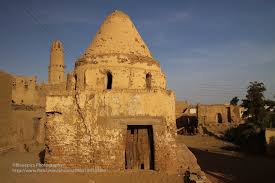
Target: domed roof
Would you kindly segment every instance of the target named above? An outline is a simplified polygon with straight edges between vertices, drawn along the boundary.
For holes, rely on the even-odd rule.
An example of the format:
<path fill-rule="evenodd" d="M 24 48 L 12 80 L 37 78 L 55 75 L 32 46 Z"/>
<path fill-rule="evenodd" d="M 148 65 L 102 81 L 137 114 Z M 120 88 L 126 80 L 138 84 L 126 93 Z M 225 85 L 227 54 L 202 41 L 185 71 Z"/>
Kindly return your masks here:
<path fill-rule="evenodd" d="M 139 56 L 143 56 L 152 58 L 152 56 L 144 41 L 143 40 L 132 22 L 129 16 L 124 13 L 124 12 L 116 10 L 109 15 L 105 20 L 90 45 L 86 50 L 85 55 L 94 55 L 111 54 L 115 53 L 116 54 L 131 54 Z"/>

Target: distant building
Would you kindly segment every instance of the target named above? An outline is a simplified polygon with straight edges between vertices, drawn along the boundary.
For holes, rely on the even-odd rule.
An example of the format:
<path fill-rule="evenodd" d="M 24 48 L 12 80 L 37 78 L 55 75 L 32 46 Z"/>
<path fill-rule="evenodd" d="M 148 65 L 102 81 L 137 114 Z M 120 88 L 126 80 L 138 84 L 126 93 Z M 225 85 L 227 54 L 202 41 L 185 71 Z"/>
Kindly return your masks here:
<path fill-rule="evenodd" d="M 185 127 L 184 131 L 185 130 L 190 127 L 200 128 L 200 129 L 200 133 L 204 133 L 208 130 L 214 133 L 220 134 L 220 133 L 224 132 L 231 127 L 236 126 L 242 122 L 242 114 L 244 110 L 242 107 L 228 104 L 205 104 L 189 105 L 185 102 L 186 105 L 178 105 L 183 102 L 176 102 L 176 111 L 179 111 L 176 113 L 177 127 L 179 129 L 181 129 L 181 135 L 183 132 L 183 127 Z M 203 132 L 201 128 L 203 128 L 205 132 Z"/>
<path fill-rule="evenodd" d="M 239 106 L 227 104 L 214 104 L 208 105 L 202 104 L 198 104 L 198 117 L 199 123 L 207 126 L 208 125 L 214 125 L 230 123 L 229 124 L 235 123 L 239 123 L 242 120 L 241 115 L 241 107 Z"/>
<path fill-rule="evenodd" d="M 0 150 L 18 147 L 23 145 L 37 142 L 42 144 L 44 141 L 44 130 L 45 110 L 45 94 L 41 86 L 37 85 L 35 76 L 19 76 L 11 74 L 4 72 L 0 72 L 0 77 L 1 92 L 0 101 L 1 99 L 0 107 L 1 109 L 0 113 L 1 126 L 6 128 L 0 128 L 1 132 L 0 143 Z"/>
<path fill-rule="evenodd" d="M 1 128 L 2 134 L 3 134 L 0 138 L 0 151 L 11 148 L 26 146 L 35 143 L 44 143 L 44 139 L 45 135 L 44 126 L 46 118 L 45 108 L 46 102 L 46 96 L 57 90 L 66 90 L 66 82 L 64 74 L 64 64 L 63 47 L 60 41 L 53 41 L 50 53 L 50 63 L 48 68 L 49 74 L 49 81 L 47 84 L 43 83 L 38 84 L 36 76 L 20 76 L 2 71 L 0 73 L 0 83 L 1 89 L 0 102 L 0 119 L 2 126 L 7 126 L 7 128 Z"/>
<path fill-rule="evenodd" d="M 271 155 L 275 156 L 275 128 L 266 128 L 265 134 L 266 142 L 266 150 L 269 155 Z"/>

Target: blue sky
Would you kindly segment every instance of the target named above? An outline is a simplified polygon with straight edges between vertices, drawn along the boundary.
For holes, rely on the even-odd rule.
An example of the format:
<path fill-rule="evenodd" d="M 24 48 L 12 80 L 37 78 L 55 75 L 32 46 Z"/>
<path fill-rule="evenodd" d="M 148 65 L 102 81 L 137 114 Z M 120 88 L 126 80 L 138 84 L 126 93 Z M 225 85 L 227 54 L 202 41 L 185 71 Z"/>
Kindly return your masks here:
<path fill-rule="evenodd" d="M 149 48 L 154 57 L 161 63 L 162 69 L 167 74 L 168 88 L 175 91 L 177 100 L 187 100 L 193 103 L 221 103 L 228 102 L 234 96 L 244 97 L 249 82 L 255 80 L 264 82 L 267 88 L 266 97 L 273 98 L 275 91 L 275 0 L 183 0 L 155 1 L 141 0 L 137 1 L 131 0 L 123 1 L 97 0 L 78 1 L 62 0 L 50 0 L 46 1 L 36 0 L 4 0 L 0 1 L 0 69 L 21 75 L 37 75 L 39 80 L 47 80 L 47 69 L 49 61 L 49 51 L 52 40 L 59 39 L 63 42 L 65 51 L 65 62 L 68 71 L 73 70 L 75 60 L 81 55 L 88 46 L 103 20 L 111 12 L 116 9 L 124 11 L 130 16 Z"/>

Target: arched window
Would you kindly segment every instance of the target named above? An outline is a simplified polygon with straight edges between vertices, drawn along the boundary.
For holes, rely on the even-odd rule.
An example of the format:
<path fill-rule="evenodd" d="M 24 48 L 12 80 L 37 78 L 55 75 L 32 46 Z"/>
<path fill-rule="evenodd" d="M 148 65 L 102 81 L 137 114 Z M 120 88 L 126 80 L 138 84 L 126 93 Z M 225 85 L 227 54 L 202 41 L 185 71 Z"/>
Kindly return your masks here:
<path fill-rule="evenodd" d="M 109 72 L 107 72 L 107 89 L 112 89 L 112 74 Z"/>
<path fill-rule="evenodd" d="M 74 75 L 74 90 L 76 90 L 77 86 L 77 75 Z"/>
<path fill-rule="evenodd" d="M 222 123 L 222 117 L 221 113 L 217 113 L 216 116 L 216 122 L 218 123 Z"/>
<path fill-rule="evenodd" d="M 147 89 L 151 89 L 151 85 L 152 75 L 149 73 L 147 73 L 146 76 L 146 87 Z"/>

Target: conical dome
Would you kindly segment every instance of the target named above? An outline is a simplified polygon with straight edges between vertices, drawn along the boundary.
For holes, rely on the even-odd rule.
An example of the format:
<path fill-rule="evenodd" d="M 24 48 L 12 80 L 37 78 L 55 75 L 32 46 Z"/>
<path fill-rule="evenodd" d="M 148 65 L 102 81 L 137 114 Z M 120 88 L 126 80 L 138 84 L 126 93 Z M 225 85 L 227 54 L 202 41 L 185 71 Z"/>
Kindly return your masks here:
<path fill-rule="evenodd" d="M 111 54 L 115 53 L 116 54 L 133 54 L 139 56 L 143 56 L 152 58 L 151 54 L 149 50 L 138 32 L 131 20 L 130 17 L 121 11 L 116 10 L 107 17 L 103 23 L 100 28 L 89 47 L 87 49 L 85 53 L 87 55 L 94 55 Z"/>

